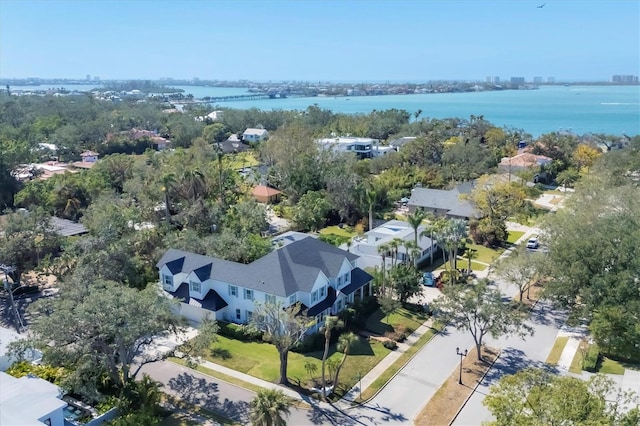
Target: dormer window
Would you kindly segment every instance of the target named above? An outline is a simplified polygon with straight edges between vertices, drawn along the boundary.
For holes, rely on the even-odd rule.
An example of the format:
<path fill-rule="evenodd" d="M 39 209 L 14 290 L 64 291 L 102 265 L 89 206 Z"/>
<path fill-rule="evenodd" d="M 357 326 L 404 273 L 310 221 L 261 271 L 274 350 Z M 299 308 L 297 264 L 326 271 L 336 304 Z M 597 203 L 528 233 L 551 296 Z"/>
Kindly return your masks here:
<path fill-rule="evenodd" d="M 201 283 L 194 281 L 190 281 L 190 292 L 202 293 L 201 292 Z"/>

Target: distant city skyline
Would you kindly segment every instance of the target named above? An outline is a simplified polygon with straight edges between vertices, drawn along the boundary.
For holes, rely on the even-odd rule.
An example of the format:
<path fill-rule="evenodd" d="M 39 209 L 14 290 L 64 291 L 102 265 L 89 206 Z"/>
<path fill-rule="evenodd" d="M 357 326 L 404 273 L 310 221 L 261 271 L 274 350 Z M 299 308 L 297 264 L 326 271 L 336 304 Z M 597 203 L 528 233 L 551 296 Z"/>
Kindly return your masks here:
<path fill-rule="evenodd" d="M 614 75 L 640 75 L 640 1 L 548 0 L 544 8 L 537 8 L 542 2 L 526 0 L 514 1 L 310 1 L 68 1 L 0 0 L 0 78 L 63 78 L 85 80 L 87 75 L 93 79 L 157 79 L 164 78 L 213 80 L 371 82 L 417 82 L 433 80 L 483 81 L 489 77 L 507 81 L 514 77 L 524 77 L 529 83 L 539 76 L 545 83 L 551 75 L 555 81 L 611 81 Z"/>

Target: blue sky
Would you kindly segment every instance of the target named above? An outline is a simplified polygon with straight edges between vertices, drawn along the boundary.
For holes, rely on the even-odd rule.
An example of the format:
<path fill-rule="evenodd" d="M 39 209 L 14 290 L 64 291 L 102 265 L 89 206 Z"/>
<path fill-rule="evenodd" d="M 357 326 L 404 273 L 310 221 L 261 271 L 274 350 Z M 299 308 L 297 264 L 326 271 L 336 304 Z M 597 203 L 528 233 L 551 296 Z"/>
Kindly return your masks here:
<path fill-rule="evenodd" d="M 555 77 L 561 79 L 608 80 L 614 74 L 640 74 L 640 0 L 547 0 L 349 1 L 193 1 L 112 1 L 0 0 L 0 78 L 83 78 L 87 74 L 108 78 L 176 78 L 328 81 L 422 81 L 434 79 L 483 79 L 487 76 Z"/>

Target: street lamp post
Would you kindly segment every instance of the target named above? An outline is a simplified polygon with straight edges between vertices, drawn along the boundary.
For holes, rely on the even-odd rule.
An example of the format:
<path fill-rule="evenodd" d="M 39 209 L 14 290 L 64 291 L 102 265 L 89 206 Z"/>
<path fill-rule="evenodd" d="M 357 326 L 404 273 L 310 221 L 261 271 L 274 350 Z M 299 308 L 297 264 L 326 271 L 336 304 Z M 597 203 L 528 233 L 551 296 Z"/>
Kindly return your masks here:
<path fill-rule="evenodd" d="M 462 366 L 463 358 L 468 354 L 468 350 L 464 350 L 464 352 L 461 352 L 458 346 L 456 349 L 456 352 L 459 357 L 460 356 L 459 378 L 459 384 L 461 385 L 463 384 L 462 379 Z"/>

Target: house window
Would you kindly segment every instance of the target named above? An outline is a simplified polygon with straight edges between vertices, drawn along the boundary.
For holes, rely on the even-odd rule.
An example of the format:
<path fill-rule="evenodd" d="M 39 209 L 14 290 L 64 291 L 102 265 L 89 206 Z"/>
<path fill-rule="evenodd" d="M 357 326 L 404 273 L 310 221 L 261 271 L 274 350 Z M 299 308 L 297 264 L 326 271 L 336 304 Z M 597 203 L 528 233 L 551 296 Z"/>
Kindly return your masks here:
<path fill-rule="evenodd" d="M 236 309 L 236 320 L 241 320 L 241 311 L 240 309 Z"/>
<path fill-rule="evenodd" d="M 342 309 L 342 300 L 339 300 L 337 304 L 337 311 L 341 311 Z"/>
<path fill-rule="evenodd" d="M 275 304 L 276 303 L 276 299 L 275 295 L 265 294 L 265 303 L 271 303 Z"/>
<path fill-rule="evenodd" d="M 229 295 L 232 296 L 237 297 L 238 293 L 238 289 L 237 286 L 235 286 L 229 285 L 228 288 Z"/>
<path fill-rule="evenodd" d="M 326 286 L 324 286 L 320 288 L 320 298 L 325 297 L 326 293 Z"/>
<path fill-rule="evenodd" d="M 44 424 L 48 426 L 51 426 L 52 425 L 51 418 L 47 418 L 47 419 L 43 421 Z"/>
<path fill-rule="evenodd" d="M 201 291 L 201 283 L 193 281 L 190 281 L 190 291 L 193 292 L 200 293 Z"/>
<path fill-rule="evenodd" d="M 167 287 L 173 287 L 173 277 L 170 275 L 164 275 L 163 273 L 162 277 L 162 281 L 164 286 Z"/>
<path fill-rule="evenodd" d="M 347 273 L 349 272 L 345 273 L 344 277 L 344 281 L 345 285 L 350 281 L 349 278 L 349 273 Z"/>
<path fill-rule="evenodd" d="M 311 299 L 313 304 L 314 303 L 318 301 L 318 290 L 312 292 Z"/>
<path fill-rule="evenodd" d="M 296 303 L 297 299 L 297 298 L 296 294 L 294 294 L 289 297 L 289 303 L 292 304 Z"/>
<path fill-rule="evenodd" d="M 245 289 L 244 292 L 244 299 L 249 300 L 253 300 L 253 290 L 247 289 Z"/>
<path fill-rule="evenodd" d="M 342 286 L 342 276 L 339 276 L 337 280 L 337 282 L 338 288 Z"/>
<path fill-rule="evenodd" d="M 251 321 L 253 317 L 253 313 L 254 312 L 246 310 L 248 311 L 246 311 L 247 321 Z"/>

